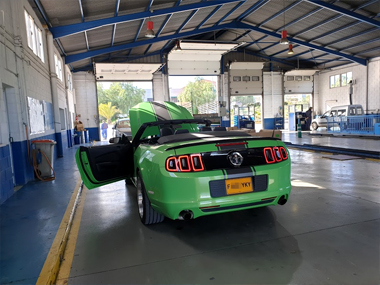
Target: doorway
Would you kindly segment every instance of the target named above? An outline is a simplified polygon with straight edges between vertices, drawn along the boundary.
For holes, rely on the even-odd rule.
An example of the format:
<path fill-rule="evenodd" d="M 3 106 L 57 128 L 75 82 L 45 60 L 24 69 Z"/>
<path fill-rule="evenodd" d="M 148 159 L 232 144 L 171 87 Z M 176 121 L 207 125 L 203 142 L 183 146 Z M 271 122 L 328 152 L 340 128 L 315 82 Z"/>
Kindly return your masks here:
<path fill-rule="evenodd" d="M 302 112 L 306 112 L 311 105 L 312 103 L 312 95 L 311 93 L 308 93 L 304 94 L 285 94 L 284 99 L 284 129 L 289 130 L 289 113 Z"/>
<path fill-rule="evenodd" d="M 262 114 L 262 95 L 246 95 L 242 96 L 230 96 L 230 116 L 231 126 L 238 126 L 238 120 L 243 117 L 247 119 L 254 120 L 255 122 L 255 130 L 259 130 L 262 129 L 262 120 L 261 122 Z"/>

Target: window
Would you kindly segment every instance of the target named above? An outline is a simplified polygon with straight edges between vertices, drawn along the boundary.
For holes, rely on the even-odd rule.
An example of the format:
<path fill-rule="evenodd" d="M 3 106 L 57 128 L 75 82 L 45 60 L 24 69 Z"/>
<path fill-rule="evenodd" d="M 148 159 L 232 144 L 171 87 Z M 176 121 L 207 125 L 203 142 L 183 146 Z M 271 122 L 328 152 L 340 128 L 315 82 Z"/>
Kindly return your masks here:
<path fill-rule="evenodd" d="M 34 21 L 34 19 L 30 16 L 26 10 L 24 10 L 25 21 L 26 27 L 27 37 L 28 47 L 32 49 L 35 54 L 40 58 L 43 63 L 44 61 L 44 54 L 43 43 L 42 30 L 38 28 Z"/>
<path fill-rule="evenodd" d="M 67 73 L 67 85 L 69 90 L 72 91 L 72 78 L 71 73 Z"/>
<path fill-rule="evenodd" d="M 287 76 L 287 81 L 294 81 L 294 76 Z"/>
<path fill-rule="evenodd" d="M 341 84 L 342 82 L 341 86 L 347 86 L 352 79 L 352 72 L 349 72 L 341 74 Z"/>
<path fill-rule="evenodd" d="M 259 81 L 260 79 L 260 77 L 258 76 L 252 76 L 252 81 Z"/>
<path fill-rule="evenodd" d="M 62 81 L 63 80 L 62 77 L 62 64 L 60 58 L 55 54 L 54 53 L 55 69 L 56 73 L 58 78 Z"/>
<path fill-rule="evenodd" d="M 298 81 L 302 81 L 302 76 L 295 76 L 295 80 Z"/>
<path fill-rule="evenodd" d="M 241 81 L 241 76 L 233 76 L 233 81 Z"/>
<path fill-rule="evenodd" d="M 330 76 L 330 88 L 333 88 L 347 86 L 352 79 L 352 72 L 346 72 L 348 73 L 343 73 L 339 75 Z"/>
<path fill-rule="evenodd" d="M 304 76 L 303 79 L 304 77 L 304 81 L 310 81 L 311 79 L 311 77 L 309 76 Z"/>

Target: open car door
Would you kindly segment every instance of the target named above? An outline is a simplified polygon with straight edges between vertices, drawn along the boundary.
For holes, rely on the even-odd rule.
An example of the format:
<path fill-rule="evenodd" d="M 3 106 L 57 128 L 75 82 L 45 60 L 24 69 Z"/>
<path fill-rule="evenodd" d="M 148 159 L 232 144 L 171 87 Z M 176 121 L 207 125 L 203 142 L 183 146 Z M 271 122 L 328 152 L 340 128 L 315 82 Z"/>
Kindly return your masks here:
<path fill-rule="evenodd" d="M 125 144 L 114 144 L 99 146 L 80 146 L 75 155 L 77 166 L 84 184 L 88 189 L 92 189 L 101 186 L 131 177 L 133 172 L 133 149 L 131 143 Z"/>

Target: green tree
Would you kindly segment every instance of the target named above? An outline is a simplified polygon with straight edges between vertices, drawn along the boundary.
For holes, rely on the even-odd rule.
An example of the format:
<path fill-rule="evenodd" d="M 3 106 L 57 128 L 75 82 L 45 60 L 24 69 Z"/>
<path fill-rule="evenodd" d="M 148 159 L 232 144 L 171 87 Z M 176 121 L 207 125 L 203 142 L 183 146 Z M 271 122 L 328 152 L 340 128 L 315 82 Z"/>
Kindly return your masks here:
<path fill-rule="evenodd" d="M 102 104 L 104 103 L 99 104 L 99 115 L 107 120 L 107 123 L 110 123 L 113 117 L 120 112 L 116 107 L 111 105 L 111 102 L 106 103 L 108 104 Z"/>
<path fill-rule="evenodd" d="M 109 89 L 104 89 L 102 84 L 97 84 L 98 98 L 98 104 L 105 104 L 109 102 L 119 110 L 123 114 L 129 114 L 129 109 L 136 105 L 144 100 L 145 90 L 134 86 L 130 83 L 114 82 L 116 83 L 112 83 Z"/>
<path fill-rule="evenodd" d="M 211 81 L 207 81 L 200 77 L 197 77 L 194 82 L 190 82 L 186 85 L 184 89 L 178 96 L 179 102 L 192 102 L 193 106 L 193 113 L 196 113 L 196 107 L 201 105 L 215 101 L 216 97 L 216 91 Z"/>

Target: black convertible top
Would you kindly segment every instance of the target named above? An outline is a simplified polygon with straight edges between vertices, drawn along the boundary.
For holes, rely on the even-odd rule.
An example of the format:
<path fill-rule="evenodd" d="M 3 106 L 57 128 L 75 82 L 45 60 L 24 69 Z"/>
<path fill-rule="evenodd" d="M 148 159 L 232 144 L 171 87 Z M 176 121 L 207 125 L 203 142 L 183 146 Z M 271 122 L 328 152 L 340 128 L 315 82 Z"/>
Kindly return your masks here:
<path fill-rule="evenodd" d="M 198 140 L 200 139 L 211 140 L 219 138 L 223 138 L 240 137 L 251 137 L 248 133 L 241 131 L 205 131 L 207 132 L 187 133 L 179 134 L 164 136 L 158 139 L 158 143 L 161 144 L 176 143 L 186 141 Z"/>

